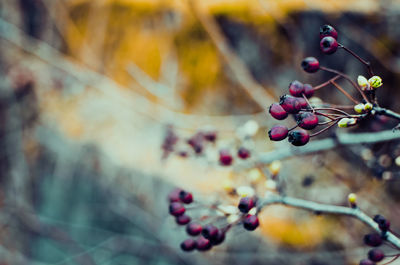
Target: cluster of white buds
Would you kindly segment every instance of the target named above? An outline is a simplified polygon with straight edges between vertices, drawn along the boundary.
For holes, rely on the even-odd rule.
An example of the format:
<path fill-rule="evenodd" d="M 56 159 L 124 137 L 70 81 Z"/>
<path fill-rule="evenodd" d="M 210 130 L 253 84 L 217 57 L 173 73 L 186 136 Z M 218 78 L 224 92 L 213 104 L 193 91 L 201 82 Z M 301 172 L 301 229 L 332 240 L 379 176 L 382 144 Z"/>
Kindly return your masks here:
<path fill-rule="evenodd" d="M 360 114 L 363 113 L 365 113 L 371 111 L 373 109 L 373 105 L 371 103 L 367 103 L 365 104 L 361 103 L 354 106 L 354 111 Z"/>
<path fill-rule="evenodd" d="M 358 84 L 363 91 L 370 91 L 375 89 L 383 85 L 381 77 L 377 76 L 373 76 L 369 79 L 368 79 L 363 76 L 359 75 L 357 79 Z"/>

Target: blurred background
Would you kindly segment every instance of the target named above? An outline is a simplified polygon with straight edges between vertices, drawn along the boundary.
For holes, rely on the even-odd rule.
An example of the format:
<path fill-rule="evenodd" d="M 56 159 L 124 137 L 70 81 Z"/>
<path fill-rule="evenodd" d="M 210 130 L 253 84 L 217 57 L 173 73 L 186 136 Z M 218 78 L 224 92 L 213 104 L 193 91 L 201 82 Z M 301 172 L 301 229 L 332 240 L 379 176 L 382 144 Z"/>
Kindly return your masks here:
<path fill-rule="evenodd" d="M 216 161 L 219 148 L 236 146 L 240 140 L 237 131 L 249 120 L 255 121 L 260 128 L 252 140 L 254 154 L 276 150 L 287 146 L 286 142 L 270 143 L 265 133 L 274 122 L 264 111 L 287 90 L 288 84 L 295 79 L 316 85 L 332 77 L 327 73 L 305 74 L 299 65 L 304 56 L 316 56 L 322 64 L 345 72 L 355 79 L 360 74 L 366 74 L 366 68 L 343 51 L 327 56 L 319 51 L 319 26 L 329 23 L 339 31 L 339 41 L 372 62 L 374 71 L 383 78 L 384 86 L 377 92 L 381 105 L 399 112 L 400 48 L 400 1 L 394 0 L 119 0 L 0 0 L 0 264 L 297 264 L 357 264 L 370 250 L 362 244 L 362 236 L 371 231 L 357 220 L 328 216 L 316 216 L 309 212 L 277 206 L 262 210 L 260 228 L 250 234 L 239 227 L 228 234 L 225 243 L 206 253 L 183 253 L 178 246 L 187 236 L 168 214 L 167 193 L 177 185 L 193 192 L 196 200 L 207 203 L 222 199 L 234 205 L 237 200 L 227 197 L 224 182 L 234 179 L 247 183 L 248 170 L 221 166 Z M 399 171 L 400 141 L 364 146 L 341 147 L 316 154 L 293 157 L 283 160 L 281 174 L 285 180 L 285 193 L 292 196 L 330 204 L 345 205 L 348 192 L 357 192 L 360 207 L 369 215 L 384 214 L 392 223 L 392 227 L 400 232 L 400 180 Z M 161 147 L 169 125 L 179 138 L 178 151 L 188 149 L 185 141 L 199 130 L 212 127 L 218 134 L 218 142 L 204 155 L 189 154 L 186 158 L 172 154 L 165 159 Z M 349 103 L 340 93 L 329 87 L 317 92 L 318 97 L 340 105 Z M 394 128 L 395 122 L 378 120 L 360 126 L 352 131 L 377 131 Z M 332 133 L 328 132 L 319 138 L 330 137 Z M 387 253 L 395 252 L 387 247 Z"/>

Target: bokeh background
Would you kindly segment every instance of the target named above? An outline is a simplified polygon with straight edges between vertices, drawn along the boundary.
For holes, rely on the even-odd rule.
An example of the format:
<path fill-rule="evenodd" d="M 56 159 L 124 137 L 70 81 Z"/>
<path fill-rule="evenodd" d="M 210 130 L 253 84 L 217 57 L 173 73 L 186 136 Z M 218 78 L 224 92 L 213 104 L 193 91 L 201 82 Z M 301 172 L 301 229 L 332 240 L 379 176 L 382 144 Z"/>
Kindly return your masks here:
<path fill-rule="evenodd" d="M 237 144 L 237 130 L 251 119 L 261 126 L 254 138 L 254 154 L 272 151 L 287 146 L 286 142 L 270 143 L 265 132 L 275 122 L 264 113 L 268 106 L 286 92 L 288 84 L 295 79 L 316 85 L 332 77 L 327 73 L 307 74 L 301 71 L 300 63 L 303 57 L 314 55 L 323 64 L 345 72 L 354 78 L 367 72 L 362 64 L 342 51 L 330 56 L 324 55 L 319 51 L 319 26 L 328 23 L 338 28 L 340 41 L 369 60 L 385 84 L 377 93 L 382 105 L 399 112 L 400 46 L 400 1 L 393 0 L 158 0 L 1 0 L 0 8 L 0 264 L 313 264 L 356 264 L 370 250 L 362 244 L 362 236 L 371 231 L 358 221 L 340 217 L 316 216 L 311 213 L 279 206 L 270 207 L 262 212 L 260 230 L 250 233 L 238 227 L 228 234 L 226 242 L 207 253 L 182 253 L 178 244 L 187 237 L 168 214 L 167 194 L 176 185 L 192 191 L 196 199 L 205 203 L 226 199 L 230 203 L 223 185 L 226 180 L 239 179 L 245 183 L 249 171 L 217 166 L 215 155 L 219 148 Z M 285 180 L 285 192 L 291 196 L 345 206 L 348 192 L 357 192 L 360 207 L 370 215 L 380 213 L 390 219 L 394 228 L 400 231 L 400 190 L 399 167 L 395 162 L 400 155 L 399 141 L 364 146 L 339 147 L 316 154 L 293 157 L 282 161 L 282 175 Z M 163 160 L 161 146 L 168 125 L 172 125 L 179 136 L 179 148 L 187 148 L 184 140 L 206 126 L 212 126 L 218 133 L 219 140 L 206 157 L 191 155 L 187 158 L 172 155 Z M 352 131 L 376 131 L 393 128 L 394 123 L 378 120 L 358 127 Z M 339 104 L 349 102 L 332 87 L 318 92 L 318 97 Z M 331 137 L 329 132 L 319 138 Z"/>

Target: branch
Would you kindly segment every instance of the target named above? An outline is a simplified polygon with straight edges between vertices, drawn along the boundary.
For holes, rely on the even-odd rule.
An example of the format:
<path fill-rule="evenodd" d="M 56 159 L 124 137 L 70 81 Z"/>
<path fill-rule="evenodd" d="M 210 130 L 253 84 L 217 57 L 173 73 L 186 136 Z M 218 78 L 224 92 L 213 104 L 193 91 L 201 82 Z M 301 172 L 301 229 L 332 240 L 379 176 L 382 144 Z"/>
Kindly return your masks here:
<path fill-rule="evenodd" d="M 399 121 L 400 121 L 400 114 L 392 111 L 388 109 L 380 107 L 377 107 L 377 106 L 372 109 L 375 110 L 376 114 L 381 115 L 382 115 L 396 119 Z"/>
<path fill-rule="evenodd" d="M 379 233 L 382 232 L 377 223 L 370 217 L 363 212 L 358 208 L 354 208 L 324 204 L 309 201 L 295 198 L 282 196 L 278 195 L 275 195 L 261 200 L 258 210 L 260 210 L 264 207 L 270 205 L 276 204 L 280 204 L 292 207 L 311 211 L 319 213 L 323 213 L 335 215 L 342 215 L 351 217 L 355 218 L 359 220 Z M 385 240 L 391 243 L 395 246 L 400 249 L 400 238 L 388 231 L 385 235 Z"/>

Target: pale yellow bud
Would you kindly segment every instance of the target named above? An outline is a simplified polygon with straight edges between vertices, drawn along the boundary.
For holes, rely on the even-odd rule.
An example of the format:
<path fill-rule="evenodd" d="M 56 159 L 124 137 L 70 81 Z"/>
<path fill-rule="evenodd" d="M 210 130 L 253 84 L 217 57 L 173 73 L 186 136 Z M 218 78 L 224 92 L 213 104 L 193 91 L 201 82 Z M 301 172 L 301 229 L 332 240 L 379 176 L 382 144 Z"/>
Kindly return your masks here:
<path fill-rule="evenodd" d="M 364 110 L 367 111 L 369 111 L 373 109 L 373 105 L 370 103 L 366 103 L 364 106 Z"/>
<path fill-rule="evenodd" d="M 370 84 L 367 79 L 363 76 L 359 75 L 357 79 L 358 84 L 364 92 L 364 90 L 369 90 L 370 86 Z"/>
<path fill-rule="evenodd" d="M 262 176 L 262 175 L 259 169 L 255 168 L 253 169 L 252 169 L 248 172 L 248 176 L 249 180 L 254 182 L 255 181 L 259 180 Z"/>
<path fill-rule="evenodd" d="M 342 118 L 338 123 L 338 127 L 343 128 L 345 128 L 356 124 L 356 119 L 352 118 Z"/>
<path fill-rule="evenodd" d="M 278 160 L 276 160 L 272 162 L 269 166 L 269 170 L 271 174 L 275 176 L 276 175 L 278 175 L 281 169 L 282 165 L 282 163 Z"/>
<path fill-rule="evenodd" d="M 277 186 L 276 182 L 273 180 L 269 180 L 271 179 L 267 180 L 266 179 L 265 186 L 266 188 L 270 190 L 276 190 Z"/>
<path fill-rule="evenodd" d="M 371 77 L 368 81 L 371 87 L 376 88 L 377 88 L 383 85 L 381 77 L 377 76 L 372 76 L 374 77 Z"/>
<path fill-rule="evenodd" d="M 365 105 L 361 103 L 354 106 L 354 108 L 355 112 L 360 113 L 360 114 L 364 112 L 365 108 Z"/>
<path fill-rule="evenodd" d="M 246 186 L 241 186 L 236 189 L 236 193 L 241 197 L 251 197 L 255 195 L 255 191 L 252 187 Z"/>
<path fill-rule="evenodd" d="M 348 200 L 351 205 L 356 205 L 356 202 L 357 198 L 356 194 L 352 193 L 351 192 L 348 196 Z"/>

